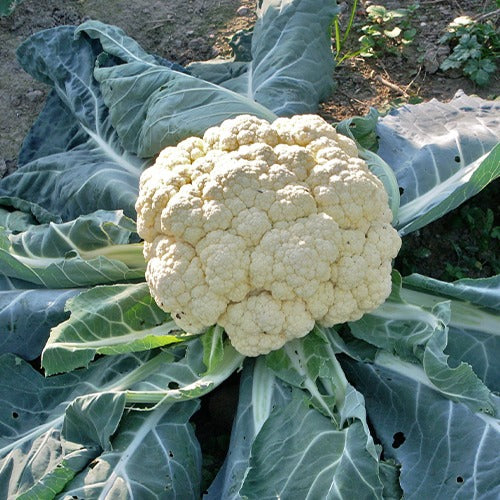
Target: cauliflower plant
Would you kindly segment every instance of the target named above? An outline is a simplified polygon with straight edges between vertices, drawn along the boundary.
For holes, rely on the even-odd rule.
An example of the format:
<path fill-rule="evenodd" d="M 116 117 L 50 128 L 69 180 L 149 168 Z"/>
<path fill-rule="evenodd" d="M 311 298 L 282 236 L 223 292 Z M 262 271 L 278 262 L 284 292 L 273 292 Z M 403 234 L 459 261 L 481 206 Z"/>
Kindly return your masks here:
<path fill-rule="evenodd" d="M 358 156 L 355 142 L 339 134 L 319 116 L 305 115 L 277 119 L 272 124 L 252 116 L 242 115 L 207 130 L 202 139 L 192 137 L 162 151 L 153 166 L 142 174 L 136 207 L 138 214 L 138 232 L 145 241 L 144 254 L 148 263 L 146 277 L 153 296 L 160 307 L 169 312 L 180 328 L 194 333 L 216 323 L 224 327 L 234 347 L 243 355 L 256 356 L 279 348 L 292 339 L 304 336 L 318 323 L 327 326 L 358 319 L 384 302 L 391 290 L 391 262 L 399 250 L 402 241 L 391 224 L 392 215 L 384 187 Z"/>

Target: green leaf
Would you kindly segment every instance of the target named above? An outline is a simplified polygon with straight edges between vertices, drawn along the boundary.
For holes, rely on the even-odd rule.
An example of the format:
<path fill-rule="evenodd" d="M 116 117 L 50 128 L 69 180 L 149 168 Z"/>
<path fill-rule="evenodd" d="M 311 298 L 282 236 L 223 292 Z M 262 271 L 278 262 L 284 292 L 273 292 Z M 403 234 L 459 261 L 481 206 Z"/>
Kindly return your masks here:
<path fill-rule="evenodd" d="M 143 403 L 155 405 L 159 403 L 170 403 L 189 400 L 198 398 L 210 392 L 223 382 L 238 369 L 241 367 L 244 357 L 235 350 L 228 341 L 225 342 L 222 360 L 210 372 L 206 372 L 206 368 L 203 362 L 204 349 L 199 337 L 191 341 L 188 341 L 175 351 L 166 351 L 165 356 L 180 352 L 180 357 L 163 367 L 161 372 L 156 372 L 148 378 L 147 382 L 134 385 L 127 393 L 127 403 Z"/>
<path fill-rule="evenodd" d="M 180 330 L 170 316 L 159 308 L 153 300 L 145 283 L 133 285 L 117 285 L 96 287 L 82 293 L 67 303 L 66 309 L 71 312 L 70 318 L 53 329 L 42 355 L 42 365 L 48 375 L 69 371 L 81 367 L 87 367 L 97 354 L 113 355 L 150 349 L 182 341 L 189 336 Z"/>
<path fill-rule="evenodd" d="M 340 365 L 337 360 L 332 341 L 332 331 L 316 327 L 314 331 L 303 338 L 289 342 L 282 349 L 272 352 L 266 356 L 266 363 L 278 377 L 293 386 L 307 391 L 310 397 L 309 402 L 321 413 L 330 418 L 337 428 L 341 430 L 346 424 L 358 420 L 363 426 L 366 437 L 366 449 L 374 458 L 379 459 L 373 443 L 367 423 L 363 396 L 354 389 L 348 382 Z"/>
<path fill-rule="evenodd" d="M 142 56 L 129 57 L 129 62 L 111 67 L 97 67 L 95 72 L 104 100 L 110 111 L 111 120 L 127 150 L 138 154 L 143 157 L 153 156 L 166 146 L 176 144 L 184 138 L 195 135 L 200 135 L 208 128 L 219 123 L 228 118 L 247 113 L 272 120 L 276 117 L 273 113 L 251 99 L 213 84 L 153 62 L 143 54 Z M 125 50 L 137 54 L 137 43 L 116 27 L 103 24 L 97 21 L 88 21 L 80 26 L 77 32 L 81 35 L 85 33 L 103 43 L 108 54 L 115 57 L 122 57 Z"/>
<path fill-rule="evenodd" d="M 66 408 L 64 421 L 62 429 L 62 435 L 67 442 L 74 443 L 79 443 L 89 445 L 97 445 L 103 450 L 110 450 L 111 446 L 110 437 L 115 433 L 125 408 L 125 394 L 111 393 L 106 393 L 102 394 L 92 394 L 78 397 Z M 95 421 L 100 421 L 99 427 L 95 426 Z M 104 414 L 106 420 L 102 419 Z"/>
<path fill-rule="evenodd" d="M 397 27 L 392 28 L 394 29 L 388 30 L 384 30 L 384 35 L 388 37 L 389 38 L 396 38 L 400 35 L 402 31 L 401 28 Z"/>
<path fill-rule="evenodd" d="M 291 388 L 280 381 L 267 366 L 263 356 L 255 359 L 247 358 L 244 364 L 240 380 L 238 405 L 233 424 L 228 452 L 224 463 L 207 493 L 205 500 L 241 500 L 240 491 L 249 467 L 249 460 L 253 441 L 270 415 L 274 408 L 285 406 L 291 401 Z"/>
<path fill-rule="evenodd" d="M 402 226 L 402 219 L 409 222 L 399 230 L 400 234 L 406 234 L 428 224 L 454 209 L 479 192 L 491 182 L 500 177 L 500 143 L 491 151 L 460 170 L 440 184 L 401 207 L 399 214 L 400 219 L 398 228 Z"/>
<path fill-rule="evenodd" d="M 500 276 L 498 275 L 487 278 L 473 279 L 463 279 L 450 283 L 445 282 L 425 276 L 417 274 L 413 274 L 404 278 L 403 281 L 406 288 L 422 290 L 436 296 L 457 299 L 464 302 L 469 302 L 476 305 L 497 310 L 500 310 Z M 454 309 L 453 301 L 451 305 L 452 313 Z"/>
<path fill-rule="evenodd" d="M 419 296 L 406 293 L 400 287 L 400 277 L 396 276 L 393 285 L 393 291 L 387 302 L 371 313 L 366 314 L 359 320 L 349 324 L 353 335 L 382 349 L 384 354 L 393 353 L 408 362 L 422 367 L 429 382 L 446 397 L 464 403 L 475 411 L 494 412 L 490 391 L 467 363 L 462 363 L 454 367 L 450 365 L 444 351 L 448 343 L 448 324 L 451 318 L 450 303 L 443 297 L 430 304 L 422 303 Z"/>
<path fill-rule="evenodd" d="M 199 406 L 195 400 L 174 405 L 164 405 L 151 412 L 129 412 L 123 419 L 109 450 L 104 451 L 93 463 L 79 474 L 66 488 L 63 493 L 65 498 L 129 498 L 133 499 L 154 498 L 199 498 L 201 479 L 201 453 L 189 419 Z"/>
<path fill-rule="evenodd" d="M 328 97 L 333 88 L 332 74 L 334 65 L 329 28 L 338 10 L 334 2 L 327 0 L 263 0 L 257 10 L 257 20 L 253 32 L 251 49 L 252 61 L 247 64 L 247 69 L 244 73 L 239 64 L 232 64 L 230 73 L 237 73 L 222 81 L 218 76 L 216 83 L 249 97 L 263 105 L 279 116 L 316 112 L 319 102 Z M 210 64 L 197 63 L 197 65 L 188 67 L 196 76 L 205 78 Z M 226 75 L 228 66 L 220 68 Z"/>
<path fill-rule="evenodd" d="M 449 69 L 456 69 L 461 67 L 463 62 L 451 56 L 448 56 L 440 65 L 440 69 L 444 71 L 448 70 Z"/>
<path fill-rule="evenodd" d="M 134 205 L 137 196 L 139 175 L 146 164 L 124 150 L 112 125 L 98 85 L 93 76 L 95 59 L 102 50 L 98 44 L 82 37 L 74 39 L 75 28 L 66 26 L 38 32 L 18 48 L 18 57 L 23 68 L 35 78 L 53 87 L 44 108 L 24 142 L 19 158 L 20 169 L 0 181 L 0 195 L 2 202 L 17 207 L 21 200 L 37 204 L 47 211 L 61 216 L 64 221 L 99 209 L 111 210 L 122 209 L 128 216 L 135 217 Z"/>
<path fill-rule="evenodd" d="M 378 17 L 383 18 L 387 15 L 387 10 L 384 6 L 378 5 L 371 5 L 366 8 L 366 11 L 369 17 L 375 19 Z"/>
<path fill-rule="evenodd" d="M 266 356 L 266 362 L 277 376 L 292 386 L 307 390 L 311 397 L 311 402 L 318 410 L 340 426 L 340 418 L 334 407 L 336 400 L 335 389 L 341 390 L 344 388 L 336 386 L 334 390 L 329 392 L 338 376 L 334 367 L 328 366 L 335 361 L 335 356 L 329 351 L 327 341 L 321 338 L 319 331 L 310 334 L 302 339 L 290 341 L 277 351 L 273 351 Z M 318 384 L 320 375 L 330 375 L 330 384 L 325 391 L 320 391 Z M 345 395 L 339 394 L 341 400 Z"/>
<path fill-rule="evenodd" d="M 0 354 L 13 353 L 27 360 L 33 360 L 39 356 L 49 336 L 50 329 L 66 319 L 68 315 L 64 309 L 66 301 L 82 290 L 76 289 L 48 290 L 38 289 L 30 284 L 4 278 L 0 283 Z"/>
<path fill-rule="evenodd" d="M 499 104 L 458 93 L 450 103 L 440 103 L 436 101 L 414 105 L 407 105 L 392 111 L 377 122 L 377 133 L 380 137 L 378 154 L 390 165 L 403 192 L 399 211 L 397 228 L 403 236 L 439 218 L 475 194 L 500 175 L 500 151 L 497 146 L 500 129 L 496 118 L 500 109 Z"/>
<path fill-rule="evenodd" d="M 408 29 L 403 32 L 403 39 L 408 41 L 412 41 L 417 33 L 417 30 L 414 28 L 410 28 L 412 29 Z"/>
<path fill-rule="evenodd" d="M 116 425 L 123 402 L 123 396 L 116 394 L 116 389 L 126 375 L 137 382 L 142 367 L 147 365 L 148 356 L 101 359 L 89 369 L 46 379 L 29 365 L 13 355 L 3 355 L 0 362 L 0 495 L 5 498 L 16 498 L 23 493 L 27 494 L 26 498 L 43 498 L 51 492 L 50 499 L 80 470 L 100 453 L 100 445 L 106 442 Z M 65 411 L 77 399 L 72 411 L 77 413 L 85 407 L 90 412 L 77 418 L 75 414 L 65 422 Z M 80 429 L 82 420 L 92 415 L 92 424 Z"/>
<path fill-rule="evenodd" d="M 357 145 L 376 153 L 378 146 L 378 139 L 376 129 L 376 125 L 380 116 L 377 110 L 371 107 L 369 112 L 366 116 L 358 117 L 357 116 L 343 120 L 336 125 L 336 131 L 356 141 Z"/>
<path fill-rule="evenodd" d="M 203 362 L 206 368 L 206 373 L 210 373 L 212 371 L 220 364 L 223 359 L 224 353 L 224 329 L 217 325 L 210 328 L 201 335 L 201 339 L 203 347 Z"/>
<path fill-rule="evenodd" d="M 7 210 L 0 207 L 0 226 L 5 228 L 13 232 L 19 232 L 28 229 L 31 225 L 35 225 L 37 222 L 33 215 L 19 210 Z"/>
<path fill-rule="evenodd" d="M 32 227 L 19 234 L 10 234 L 0 227 L 0 261 L 3 271 L 6 275 L 50 288 L 61 288 L 76 287 L 144 278 L 145 265 L 141 244 L 130 244 L 135 231 L 135 223 L 120 212 L 98 211 L 92 214 L 79 217 L 73 221 L 60 224 L 51 223 Z"/>
<path fill-rule="evenodd" d="M 399 481 L 399 467 L 394 460 L 386 460 L 380 462 L 380 478 L 383 484 L 383 496 L 384 500 L 400 500 L 403 498 L 404 494 Z"/>
<path fill-rule="evenodd" d="M 290 404 L 276 409 L 264 424 L 253 444 L 250 459 L 250 468 L 246 476 L 240 493 L 244 497 L 264 499 L 279 498 L 348 498 L 363 497 L 377 499 L 382 498 L 382 486 L 378 472 L 378 461 L 366 451 L 366 437 L 361 423 L 356 422 L 344 430 L 337 430 L 330 420 L 308 406 L 302 397 L 296 395 Z"/>
<path fill-rule="evenodd" d="M 497 361 L 500 357 L 500 337 L 498 333 L 498 313 L 500 309 L 500 276 L 483 279 L 463 279 L 450 284 L 419 275 L 412 275 L 404 279 L 405 287 L 402 294 L 424 305 L 430 306 L 443 299 L 450 299 L 451 318 L 449 324 L 449 340 L 445 351 L 450 357 L 451 363 L 458 364 L 464 362 L 472 366 L 473 370 L 492 391 L 500 392 L 500 367 Z"/>
<path fill-rule="evenodd" d="M 442 396 L 430 385 L 421 369 L 393 358 L 391 361 L 370 365 L 346 360 L 343 365 L 350 380 L 365 395 L 368 414 L 373 427 L 383 446 L 385 457 L 391 457 L 401 464 L 400 482 L 404 492 L 404 498 L 412 499 L 431 498 L 496 498 L 500 492 L 500 483 L 495 464 L 499 463 L 497 450 L 500 446 L 500 423 L 498 419 L 479 413 L 473 413 L 466 405 L 452 402 Z"/>

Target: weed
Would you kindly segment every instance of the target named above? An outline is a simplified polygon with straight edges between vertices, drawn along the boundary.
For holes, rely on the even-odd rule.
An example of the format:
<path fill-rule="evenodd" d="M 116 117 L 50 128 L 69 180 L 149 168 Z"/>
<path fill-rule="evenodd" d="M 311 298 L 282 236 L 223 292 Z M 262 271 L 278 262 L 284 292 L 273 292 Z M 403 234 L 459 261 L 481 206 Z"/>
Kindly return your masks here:
<path fill-rule="evenodd" d="M 332 28 L 336 51 L 335 60 L 339 64 L 346 60 L 357 56 L 368 57 L 380 56 L 386 53 L 398 53 L 402 47 L 411 43 L 416 35 L 416 29 L 412 27 L 411 22 L 412 14 L 419 8 L 418 4 L 413 4 L 406 8 L 390 10 L 380 5 L 369 5 L 366 10 L 366 16 L 362 21 L 359 30 L 363 33 L 359 40 L 360 44 L 357 49 L 343 53 L 346 42 L 353 27 L 358 5 L 358 0 L 354 0 L 352 5 L 344 32 L 341 34 L 341 26 L 342 14 L 335 16 Z"/>
<path fill-rule="evenodd" d="M 342 54 L 342 50 L 348 37 L 350 32 L 353 25 L 354 19 L 356 12 L 358 0 L 354 0 L 349 17 L 346 28 L 343 35 L 341 35 L 340 30 L 340 24 L 339 15 L 336 15 L 333 22 L 335 41 L 336 52 L 335 57 L 336 62 L 340 64 L 343 60 L 354 57 L 360 53 L 358 52 L 349 52 L 343 55 Z"/>
<path fill-rule="evenodd" d="M 419 4 L 412 4 L 406 8 L 402 8 L 390 10 L 381 5 L 369 5 L 366 10 L 368 22 L 360 28 L 363 33 L 359 40 L 361 44 L 360 55 L 363 57 L 374 57 L 382 55 L 386 53 L 392 54 L 396 54 L 400 53 L 403 47 L 412 43 L 416 34 L 416 29 L 412 27 L 412 16 L 419 7 Z"/>
<path fill-rule="evenodd" d="M 440 44 L 448 44 L 452 50 L 451 54 L 444 60 L 440 67 L 444 71 L 451 69 L 461 69 L 464 75 L 468 77 L 479 86 L 487 85 L 496 70 L 495 59 L 500 55 L 500 36 L 491 21 L 478 22 L 467 16 L 462 16 L 457 18 L 448 26 L 446 34 L 439 40 Z"/>

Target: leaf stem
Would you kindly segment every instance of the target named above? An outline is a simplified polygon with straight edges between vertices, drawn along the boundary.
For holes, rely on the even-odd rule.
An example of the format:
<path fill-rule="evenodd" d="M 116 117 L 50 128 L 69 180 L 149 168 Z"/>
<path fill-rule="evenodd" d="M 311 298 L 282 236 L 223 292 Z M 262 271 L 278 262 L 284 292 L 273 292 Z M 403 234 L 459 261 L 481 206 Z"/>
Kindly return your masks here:
<path fill-rule="evenodd" d="M 146 269 L 146 263 L 143 254 L 143 242 L 138 243 L 114 245 L 88 251 L 80 251 L 79 253 L 82 259 L 89 260 L 101 257 L 105 257 L 113 260 L 117 260 L 125 264 L 130 268 L 137 269 Z"/>
<path fill-rule="evenodd" d="M 131 404 L 135 403 L 142 404 L 154 404 L 156 406 L 168 402 L 176 402 L 189 400 L 198 398 L 210 392 L 225 380 L 240 367 L 245 357 L 237 352 L 228 341 L 224 349 L 224 355 L 222 360 L 213 371 L 202 376 L 194 382 L 177 389 L 170 389 L 154 391 L 126 391 L 126 403 Z"/>

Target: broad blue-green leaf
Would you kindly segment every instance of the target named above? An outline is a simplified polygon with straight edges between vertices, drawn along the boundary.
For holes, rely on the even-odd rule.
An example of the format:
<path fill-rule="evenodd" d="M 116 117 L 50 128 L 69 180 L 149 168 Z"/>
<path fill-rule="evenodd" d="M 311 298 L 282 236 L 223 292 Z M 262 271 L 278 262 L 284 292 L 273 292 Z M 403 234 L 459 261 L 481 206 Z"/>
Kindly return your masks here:
<path fill-rule="evenodd" d="M 197 61 L 189 64 L 186 67 L 190 74 L 201 79 L 218 85 L 222 85 L 227 82 L 241 76 L 249 70 L 249 62 L 241 61 L 235 61 L 220 59 L 214 59 L 207 61 Z"/>
<path fill-rule="evenodd" d="M 207 79 L 249 97 L 262 104 L 280 116 L 316 112 L 319 102 L 329 96 L 333 88 L 333 77 L 334 59 L 332 54 L 329 28 L 337 11 L 336 2 L 329 0 L 263 0 L 257 9 L 257 19 L 251 40 L 251 61 L 244 67 L 240 61 L 221 63 L 197 63 L 188 67 L 191 72 L 201 78 Z"/>
<path fill-rule="evenodd" d="M 365 315 L 359 320 L 348 325 L 353 335 L 382 349 L 387 353 L 393 353 L 405 360 L 423 368 L 430 382 L 445 396 L 455 401 L 463 402 L 476 411 L 494 412 L 490 391 L 467 363 L 460 363 L 456 366 L 449 362 L 448 357 L 445 353 L 449 337 L 448 325 L 451 318 L 450 302 L 442 297 L 432 303 L 424 303 L 417 297 L 407 294 L 401 288 L 401 277 L 396 273 L 393 282 L 393 290 L 386 302 L 374 311 Z"/>
<path fill-rule="evenodd" d="M 13 232 L 18 232 L 23 231 L 27 229 L 32 225 L 36 224 L 37 222 L 33 215 L 19 210 L 11 210 L 11 211 L 0 208 L 0 226 L 5 228 Z"/>
<path fill-rule="evenodd" d="M 458 362 L 463 361 L 471 365 L 474 371 L 492 391 L 500 392 L 500 335 L 500 275 L 483 279 L 465 279 L 450 283 L 443 282 L 420 275 L 412 275 L 403 279 L 405 286 L 402 290 L 402 295 L 424 305 L 431 306 L 444 298 L 450 300 L 451 319 L 448 325 L 449 329 L 448 340 L 445 353 L 450 355 L 452 362 Z"/>
<path fill-rule="evenodd" d="M 343 120 L 336 125 L 337 132 L 347 136 L 356 141 L 358 145 L 375 153 L 378 149 L 378 139 L 376 130 L 376 126 L 380 116 L 379 112 L 373 108 L 370 108 L 368 114 L 362 117 L 356 116 L 349 118 Z"/>
<path fill-rule="evenodd" d="M 170 403 L 198 398 L 210 392 L 223 382 L 237 370 L 241 367 L 244 357 L 235 350 L 227 340 L 225 343 L 222 358 L 209 373 L 203 361 L 204 351 L 200 338 L 196 338 L 165 352 L 165 355 L 175 355 L 173 359 L 160 370 L 152 372 L 146 379 L 138 382 L 131 386 L 127 393 L 127 401 L 131 403 L 148 403 L 157 404 L 161 402 Z"/>
<path fill-rule="evenodd" d="M 0 283 L 0 354 L 13 353 L 27 360 L 33 360 L 39 356 L 49 336 L 50 329 L 66 319 L 69 315 L 64 309 L 66 301 L 81 291 L 77 289 L 48 290 L 44 289 L 23 289 L 7 287 Z"/>
<path fill-rule="evenodd" d="M 382 484 L 379 477 L 377 460 L 366 449 L 366 436 L 361 422 L 355 422 L 343 430 L 338 430 L 329 419 L 307 405 L 306 400 L 297 395 L 288 405 L 277 408 L 265 422 L 252 447 L 250 459 L 250 468 L 245 478 L 240 495 L 260 499 L 283 498 L 303 498 L 350 499 L 360 497 L 377 499 L 382 497 Z"/>
<path fill-rule="evenodd" d="M 164 66 L 154 62 L 139 49 L 135 41 L 125 36 L 122 30 L 96 21 L 88 21 L 77 28 L 80 35 L 84 33 L 101 41 L 109 55 L 122 58 L 128 50 L 132 55 L 126 59 L 126 63 L 115 66 L 95 68 L 95 76 L 99 82 L 103 97 L 110 111 L 111 120 L 127 150 L 138 154 L 142 157 L 153 156 L 166 146 L 178 143 L 181 139 L 195 135 L 201 135 L 208 127 L 221 123 L 224 119 L 247 113 L 272 120 L 276 117 L 271 111 L 247 97 L 189 75 Z"/>
<path fill-rule="evenodd" d="M 498 419 L 479 413 L 474 413 L 464 404 L 456 403 L 444 398 L 434 389 L 421 369 L 414 365 L 402 362 L 391 356 L 382 356 L 374 366 L 347 360 L 344 367 L 352 383 L 365 395 L 368 414 L 383 447 L 385 456 L 394 458 L 401 466 L 400 482 L 406 499 L 477 498 L 495 500 L 500 494 L 500 477 L 498 473 L 498 450 L 500 446 L 500 423 Z"/>
<path fill-rule="evenodd" d="M 151 412 L 138 412 L 130 411 L 123 419 L 112 442 L 112 447 L 104 452 L 69 484 L 63 492 L 64 498 L 126 498 L 139 500 L 146 499 L 199 498 L 201 493 L 201 452 L 189 419 L 198 407 L 198 401 L 189 401 L 172 405 L 164 405 Z"/>
<path fill-rule="evenodd" d="M 340 428 L 348 418 L 358 418 L 366 424 L 365 415 L 357 413 L 357 406 L 351 398 L 351 389 L 336 358 L 334 350 L 324 330 L 318 327 L 313 332 L 301 339 L 290 341 L 282 349 L 269 353 L 266 357 L 266 362 L 276 375 L 290 385 L 306 390 L 310 395 L 312 404 L 322 413 L 333 421 Z M 373 444 L 368 443 L 371 452 L 375 455 Z M 367 426 L 366 427 L 367 436 L 369 434 Z M 361 396 L 360 404 L 363 405 Z"/>
<path fill-rule="evenodd" d="M 203 347 L 203 362 L 206 368 L 207 373 L 215 369 L 223 359 L 224 355 L 224 331 L 222 327 L 216 325 L 211 327 L 201 336 L 201 340 Z"/>
<path fill-rule="evenodd" d="M 432 295 L 439 297 L 445 297 L 475 304 L 482 307 L 496 310 L 500 310 L 500 275 L 485 278 L 471 279 L 467 278 L 458 280 L 452 283 L 445 282 L 422 275 L 417 274 L 413 274 L 402 279 L 406 289 L 421 290 Z"/>
<path fill-rule="evenodd" d="M 23 200 L 36 204 L 66 220 L 101 209 L 111 210 L 122 209 L 129 216 L 135 216 L 134 205 L 138 190 L 138 178 L 145 163 L 124 150 L 110 122 L 108 112 L 93 74 L 96 57 L 102 50 L 97 42 L 82 37 L 74 39 L 75 27 L 60 27 L 36 33 L 18 48 L 18 56 L 22 67 L 35 78 L 53 87 L 45 107 L 26 139 L 20 154 L 20 169 L 0 181 L 0 197 L 4 198 L 3 202 L 16 206 Z"/>
<path fill-rule="evenodd" d="M 500 149 L 497 145 L 500 138 L 500 126 L 498 120 L 500 105 L 495 101 L 488 101 L 458 93 L 450 103 L 441 103 L 435 100 L 417 105 L 407 105 L 392 111 L 378 121 L 376 128 L 379 139 L 379 155 L 391 166 L 402 189 L 401 203 L 396 226 L 401 234 L 407 234 L 437 219 L 475 194 L 500 175 Z"/>
<path fill-rule="evenodd" d="M 168 465 L 176 470 L 185 463 L 193 485 L 198 482 L 199 468 L 189 465 L 199 461 L 197 445 L 192 439 L 192 431 L 187 421 L 197 406 L 196 402 L 175 404 L 170 411 L 167 406 L 158 406 L 159 413 L 145 412 L 138 416 L 129 413 L 121 426 L 116 429 L 124 404 L 132 393 L 134 401 L 157 404 L 169 390 L 168 385 L 174 375 L 175 379 L 189 384 L 193 378 L 190 374 L 203 372 L 201 343 L 197 342 L 196 356 L 177 358 L 172 352 L 157 351 L 100 358 L 87 369 L 81 369 L 68 374 L 45 378 L 26 363 L 12 355 L 4 355 L 0 362 L 0 497 L 13 498 L 32 489 L 34 495 L 26 498 L 45 498 L 40 494 L 48 488 L 72 488 L 72 477 L 81 470 L 89 486 L 99 488 L 92 478 L 117 487 L 115 475 L 121 475 L 127 488 L 136 488 L 134 466 L 139 459 L 146 464 L 145 451 L 152 457 L 169 455 Z M 169 486 L 178 492 L 189 483 L 180 470 L 167 481 L 164 475 L 158 483 L 157 467 L 148 466 L 149 474 L 141 470 L 143 487 L 158 492 L 159 485 Z M 162 390 L 163 394 L 152 401 L 150 393 L 143 393 L 142 388 Z M 106 461 L 116 467 L 111 470 L 104 468 Z M 197 394 L 183 399 L 193 399 L 203 393 L 203 388 Z M 95 475 L 91 472 L 97 463 L 101 465 Z M 75 479 L 75 488 L 83 486 Z M 200 382 L 202 388 L 211 387 Z"/>
<path fill-rule="evenodd" d="M 188 336 L 179 329 L 170 316 L 159 308 L 151 297 L 146 283 L 138 284 L 102 286 L 85 291 L 67 303 L 66 310 L 72 313 L 70 318 L 53 329 L 42 356 L 42 365 L 48 375 L 70 371 L 76 368 L 85 367 L 93 360 L 96 354 L 106 354 L 110 355 L 151 349 L 184 340 Z"/>
<path fill-rule="evenodd" d="M 249 466 L 249 459 L 253 441 L 274 408 L 288 404 L 291 398 L 292 389 L 276 378 L 270 369 L 266 367 L 265 360 L 261 357 L 255 360 L 246 359 L 240 380 L 238 405 L 233 424 L 228 452 L 223 465 L 209 489 L 205 500 L 218 500 L 222 498 L 229 500 L 241 499 L 240 491 Z"/>
<path fill-rule="evenodd" d="M 110 448 L 110 437 L 116 430 L 124 409 L 125 398 L 124 394 L 109 393 L 77 397 L 67 408 L 60 437 L 64 456 L 54 469 L 48 468 L 45 474 L 34 483 L 32 487 L 16 498 L 22 500 L 29 500 L 51 499 L 58 492 L 92 459 L 97 456 L 100 450 L 106 450 Z"/>
<path fill-rule="evenodd" d="M 77 399 L 92 393 L 92 401 L 96 401 L 96 396 L 114 392 L 114 388 L 122 381 L 124 375 L 138 369 L 147 358 L 127 357 L 102 359 L 89 369 L 51 378 L 45 378 L 24 361 L 12 355 L 3 355 L 0 362 L 0 494 L 1 498 L 16 498 L 19 494 L 24 493 L 41 481 L 40 488 L 45 485 L 60 488 L 82 467 L 99 454 L 103 435 L 99 438 L 97 434 L 91 436 L 87 433 L 81 441 L 75 440 L 78 429 L 72 428 L 68 420 L 65 430 L 73 441 L 66 440 L 63 430 L 66 409 Z M 94 429 L 96 433 L 107 426 L 111 415 L 117 416 L 114 410 L 110 413 L 102 409 L 94 413 Z M 115 407 L 108 404 L 103 407 L 110 410 Z M 87 405 L 90 411 L 92 405 L 89 399 Z"/>
<path fill-rule="evenodd" d="M 5 225 L 9 227 L 11 230 L 16 231 L 20 229 L 19 224 L 25 228 L 33 223 L 38 223 L 61 222 L 61 217 L 58 215 L 47 210 L 38 204 L 37 203 L 25 200 L 18 197 L 6 194 L 7 195 L 0 195 L 0 205 L 3 207 L 9 207 L 9 209 L 2 208 L 2 212 L 20 212 L 26 214 L 23 218 L 19 214 L 14 218 L 18 220 L 13 224 L 18 226 L 17 228 L 13 227 L 7 221 Z M 2 185 L 0 179 L 0 191 Z M 8 217 L 4 217 L 4 222 Z M 15 174 L 10 174 L 9 177 Z"/>
<path fill-rule="evenodd" d="M 140 244 L 130 243 L 135 231 L 135 223 L 120 212 L 97 211 L 95 213 L 79 217 L 73 221 L 59 224 L 53 223 L 30 227 L 27 231 L 12 235 L 0 227 L 0 261 L 2 272 L 9 276 L 45 286 L 49 288 L 63 288 L 83 286 L 144 278 L 145 264 Z"/>
<path fill-rule="evenodd" d="M 277 376 L 292 386 L 307 390 L 311 397 L 312 402 L 319 411 L 330 418 L 339 426 L 339 418 L 334 409 L 336 398 L 335 391 L 320 391 L 317 384 L 322 373 L 335 371 L 327 369 L 329 360 L 325 341 L 314 332 L 303 339 L 296 340 L 289 342 L 277 351 L 273 351 L 266 356 L 266 362 Z M 332 373 L 328 373 L 331 377 Z"/>

